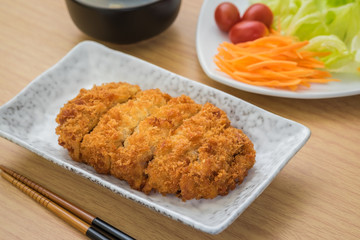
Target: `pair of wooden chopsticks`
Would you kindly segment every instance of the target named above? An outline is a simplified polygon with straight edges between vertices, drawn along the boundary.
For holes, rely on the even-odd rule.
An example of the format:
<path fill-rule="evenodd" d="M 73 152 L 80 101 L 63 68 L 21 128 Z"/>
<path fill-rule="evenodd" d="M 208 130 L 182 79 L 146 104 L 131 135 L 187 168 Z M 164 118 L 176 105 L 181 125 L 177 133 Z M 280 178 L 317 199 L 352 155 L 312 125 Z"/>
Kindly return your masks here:
<path fill-rule="evenodd" d="M 57 215 L 85 235 L 91 239 L 98 240 L 120 239 L 123 240 L 133 240 L 133 238 L 97 217 L 78 207 L 69 202 L 50 191 L 19 174 L 5 167 L 0 165 L 1 172 L 1 176 L 45 207 Z M 109 237 L 99 232 L 102 231 L 110 236 Z M 96 230 L 100 229 L 100 231 Z"/>

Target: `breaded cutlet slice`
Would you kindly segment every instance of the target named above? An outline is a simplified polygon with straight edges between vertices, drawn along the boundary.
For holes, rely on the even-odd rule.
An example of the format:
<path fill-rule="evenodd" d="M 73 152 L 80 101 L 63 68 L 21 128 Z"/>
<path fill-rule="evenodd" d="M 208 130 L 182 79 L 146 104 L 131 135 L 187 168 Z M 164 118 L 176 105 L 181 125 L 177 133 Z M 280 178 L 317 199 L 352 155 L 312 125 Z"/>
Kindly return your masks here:
<path fill-rule="evenodd" d="M 256 154 L 252 143 L 246 135 L 240 130 L 233 127 L 229 127 L 219 134 L 208 134 L 205 141 L 198 150 L 198 159 L 190 163 L 184 170 L 180 179 L 180 197 L 184 200 L 189 200 L 194 198 L 198 199 L 203 198 L 212 199 L 219 195 L 227 195 L 229 191 L 234 189 L 236 185 L 241 183 L 247 174 L 248 170 L 254 165 Z"/>
<path fill-rule="evenodd" d="M 230 126 L 230 122 L 224 111 L 209 103 L 205 103 L 199 113 L 184 121 L 182 125 L 168 138 L 157 147 L 153 160 L 149 162 L 147 169 L 145 171 L 148 177 L 142 191 L 148 194 L 153 190 L 157 191 L 164 195 L 167 194 L 177 194 L 180 190 L 179 183 L 184 170 L 189 164 L 199 159 L 199 155 L 198 150 L 207 140 L 208 135 L 219 134 L 225 129 Z"/>
<path fill-rule="evenodd" d="M 78 95 L 63 106 L 57 116 L 56 121 L 59 124 L 56 129 L 56 132 L 59 136 L 58 141 L 60 145 L 67 149 L 73 160 L 80 161 L 80 144 L 84 136 L 90 132 L 97 124 L 101 116 L 116 104 L 125 102 L 136 94 L 140 90 L 139 86 L 121 82 L 117 83 L 109 83 L 96 86 L 89 90 L 81 89 Z"/>
<path fill-rule="evenodd" d="M 138 92 L 134 98 L 126 102 L 115 106 L 102 116 L 99 122 L 92 132 L 84 136 L 81 146 L 81 155 L 82 161 L 92 166 L 98 173 L 109 173 L 111 164 L 110 154 L 118 148 L 123 146 L 123 143 L 127 137 L 131 135 L 136 127 L 142 120 L 158 111 L 160 107 L 164 105 L 172 98 L 167 94 L 162 93 L 159 89 L 152 89 Z"/>
<path fill-rule="evenodd" d="M 148 163 L 152 158 L 157 145 L 162 142 L 178 128 L 182 124 L 184 120 L 189 118 L 197 113 L 201 109 L 201 105 L 197 104 L 190 98 L 184 95 L 171 99 L 168 104 L 160 108 L 158 112 L 142 121 L 131 136 L 127 138 L 124 144 L 124 148 L 119 148 L 113 156 L 113 163 L 111 167 L 111 174 L 120 179 L 126 180 L 132 188 L 140 190 L 146 180 L 146 176 L 144 171 Z"/>

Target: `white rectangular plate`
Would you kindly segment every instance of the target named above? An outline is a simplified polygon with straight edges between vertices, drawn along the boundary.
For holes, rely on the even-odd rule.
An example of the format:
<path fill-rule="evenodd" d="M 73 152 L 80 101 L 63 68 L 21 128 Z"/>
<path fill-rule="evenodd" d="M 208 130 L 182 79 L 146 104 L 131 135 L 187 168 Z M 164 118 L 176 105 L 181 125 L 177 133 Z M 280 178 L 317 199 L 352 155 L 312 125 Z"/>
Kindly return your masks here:
<path fill-rule="evenodd" d="M 215 234 L 219 233 L 232 223 L 262 192 L 285 165 L 305 143 L 310 135 L 309 129 L 298 123 L 278 116 L 261 109 L 233 96 L 194 81 L 187 79 L 139 59 L 108 48 L 95 42 L 86 41 L 79 44 L 72 50 L 59 62 L 34 80 L 14 98 L 0 108 L 0 136 L 5 138 L 36 153 L 44 158 L 93 181 L 125 197 L 140 203 L 169 217 L 208 233 Z M 193 200 L 184 202 L 174 196 L 163 196 L 159 194 L 146 195 L 141 192 L 131 189 L 127 183 L 110 176 L 98 174 L 89 166 L 71 160 L 66 150 L 59 146 L 55 132 L 56 124 L 55 119 L 61 107 L 69 100 L 75 97 L 81 88 L 90 88 L 95 84 L 120 81 L 137 84 L 143 89 L 158 88 L 174 97 L 185 93 L 199 103 L 211 102 L 225 111 L 234 126 L 243 130 L 253 142 L 257 153 L 255 164 L 242 184 L 225 196 L 209 200 Z"/>

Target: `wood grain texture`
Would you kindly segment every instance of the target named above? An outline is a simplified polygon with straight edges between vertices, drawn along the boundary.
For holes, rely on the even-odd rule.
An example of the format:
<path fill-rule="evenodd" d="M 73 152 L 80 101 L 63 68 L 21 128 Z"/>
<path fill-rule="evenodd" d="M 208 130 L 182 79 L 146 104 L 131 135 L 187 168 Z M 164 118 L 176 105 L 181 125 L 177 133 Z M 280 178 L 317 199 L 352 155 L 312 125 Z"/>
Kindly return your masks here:
<path fill-rule="evenodd" d="M 86 223 L 85 222 L 74 215 L 53 202 L 33 189 L 29 187 L 23 183 L 17 180 L 8 174 L 4 172 L 1 172 L 1 176 L 6 180 L 19 189 L 24 193 L 33 199 L 41 205 L 52 212 L 66 222 L 85 235 L 90 225 Z"/>
<path fill-rule="evenodd" d="M 183 0 L 178 18 L 170 28 L 156 37 L 138 44 L 120 45 L 100 42 L 110 47 L 143 59 L 178 74 L 226 92 L 274 113 L 301 123 L 310 128 L 312 132 L 310 139 L 260 196 L 229 228 L 217 235 L 211 235 L 195 230 L 114 193 L 64 169 L 4 139 L 0 139 L 0 163 L 28 177 L 70 201 L 138 239 L 359 239 L 360 232 L 360 96 L 315 100 L 301 100 L 270 97 L 245 92 L 225 86 L 208 78 L 200 67 L 196 54 L 195 42 L 196 24 L 202 0 Z M 64 1 L 42 0 L 23 1 L 19 0 L 0 0 L 0 106 L 10 100 L 41 73 L 53 65 L 78 43 L 86 39 L 95 40 L 80 32 L 71 21 Z M 0 239 L 88 239 L 5 181 L 0 179 Z"/>
<path fill-rule="evenodd" d="M 17 173 L 9 169 L 4 166 L 0 165 L 0 170 L 1 170 L 20 182 L 39 193 L 46 198 L 60 206 L 66 210 L 72 213 L 84 221 L 89 224 L 91 224 L 96 217 L 91 214 L 88 212 L 74 205 L 63 198 L 54 193 L 47 189 L 37 184 L 24 176 Z"/>

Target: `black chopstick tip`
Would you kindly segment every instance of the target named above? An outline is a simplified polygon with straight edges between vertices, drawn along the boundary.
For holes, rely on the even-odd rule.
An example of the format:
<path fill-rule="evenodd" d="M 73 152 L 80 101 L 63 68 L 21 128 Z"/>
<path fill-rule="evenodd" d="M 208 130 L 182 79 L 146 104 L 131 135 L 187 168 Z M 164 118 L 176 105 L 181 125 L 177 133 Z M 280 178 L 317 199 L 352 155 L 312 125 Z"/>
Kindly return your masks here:
<path fill-rule="evenodd" d="M 117 239 L 122 240 L 134 240 L 134 238 L 130 237 L 130 236 L 123 232 L 111 225 L 97 217 L 93 219 L 92 224 L 93 226 L 97 227 L 102 230 L 109 234 Z"/>
<path fill-rule="evenodd" d="M 111 239 L 103 235 L 93 228 L 91 227 L 90 226 L 86 232 L 86 237 L 87 235 L 90 239 L 97 240 L 111 240 Z"/>

